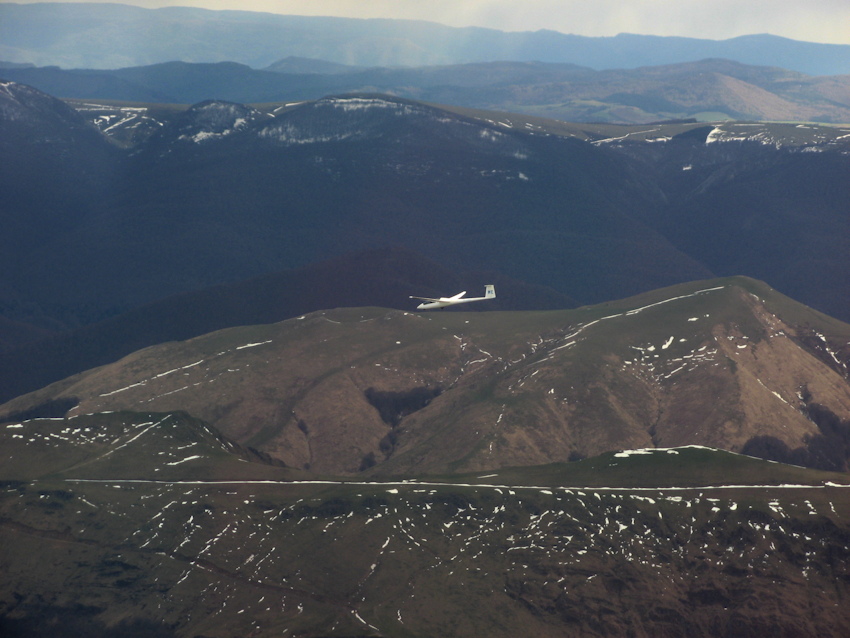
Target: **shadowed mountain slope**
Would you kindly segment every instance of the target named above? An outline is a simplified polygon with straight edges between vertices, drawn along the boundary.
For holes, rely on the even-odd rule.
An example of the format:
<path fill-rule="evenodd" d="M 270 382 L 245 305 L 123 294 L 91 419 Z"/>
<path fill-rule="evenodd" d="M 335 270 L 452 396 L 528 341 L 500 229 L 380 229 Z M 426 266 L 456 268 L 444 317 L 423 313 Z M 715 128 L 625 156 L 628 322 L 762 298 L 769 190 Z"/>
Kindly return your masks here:
<path fill-rule="evenodd" d="M 0 238 L 0 307 L 10 338 L 77 328 L 135 310 L 125 318 L 4 357 L 5 398 L 153 343 L 226 327 L 225 315 L 238 323 L 281 320 L 262 299 L 286 298 L 288 284 L 262 277 L 357 252 L 395 246 L 425 255 L 451 273 L 491 273 L 474 284 L 520 282 L 551 290 L 508 308 L 551 308 L 551 293 L 582 303 L 596 303 L 679 282 L 733 274 L 755 275 L 806 304 L 845 320 L 850 312 L 850 263 L 840 241 L 848 234 L 848 136 L 842 128 L 754 123 L 669 123 L 640 127 L 568 124 L 523 116 L 435 106 L 377 95 L 334 97 L 296 105 L 268 105 L 263 108 L 210 100 L 185 108 L 82 105 L 97 130 L 61 102 L 27 87 L 7 82 L 0 94 L 10 161 L 0 168 L 6 231 Z M 335 290 L 352 290 L 351 303 L 396 306 L 361 287 L 362 269 L 340 267 Z M 227 288 L 208 296 L 143 308 L 169 297 L 247 280 L 250 293 Z M 316 303 L 292 314 L 339 305 L 322 297 L 318 285 L 309 287 Z M 192 317 L 192 304 L 213 309 Z M 435 295 L 454 280 L 441 279 Z"/>
<path fill-rule="evenodd" d="M 143 146 L 124 156 L 114 169 L 121 179 L 104 180 L 98 193 L 84 194 L 96 211 L 68 219 L 66 228 L 40 243 L 22 235 L 3 257 L 16 258 L 8 285 L 32 306 L 73 326 L 80 316 L 125 310 L 166 296 L 308 264 L 358 250 L 392 245 L 414 250 L 458 271 L 493 271 L 534 284 L 544 285 L 586 303 L 712 274 L 636 217 L 658 201 L 658 193 L 638 177 L 624 157 L 575 140 L 526 134 L 422 104 L 378 96 L 321 99 L 271 116 L 244 106 L 218 102 L 201 103 L 175 117 Z M 28 228 L 30 217 L 18 214 L 15 222 Z"/>
<path fill-rule="evenodd" d="M 31 305 L 26 284 L 21 288 L 18 274 L 36 250 L 44 248 L 73 232 L 76 228 L 102 213 L 103 195 L 119 172 L 121 153 L 74 109 L 63 102 L 28 86 L 0 81 L 0 155 L 4 159 L 0 168 L 0 224 L 3 228 L 0 255 L 0 267 L 4 274 L 0 287 L 5 311 L 18 309 L 17 319 L 25 321 L 31 318 L 44 321 L 50 328 L 50 320 Z"/>

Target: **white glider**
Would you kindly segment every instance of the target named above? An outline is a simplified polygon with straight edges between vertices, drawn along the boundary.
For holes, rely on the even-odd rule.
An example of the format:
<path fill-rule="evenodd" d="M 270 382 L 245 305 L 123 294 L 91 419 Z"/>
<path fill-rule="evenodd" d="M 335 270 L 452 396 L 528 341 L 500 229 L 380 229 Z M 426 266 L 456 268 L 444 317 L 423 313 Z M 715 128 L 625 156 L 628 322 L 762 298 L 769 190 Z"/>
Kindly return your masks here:
<path fill-rule="evenodd" d="M 431 298 L 414 296 L 410 296 L 411 299 L 418 299 L 424 301 L 417 306 L 417 310 L 441 309 L 450 306 L 466 303 L 496 298 L 495 288 L 493 284 L 485 286 L 485 296 L 476 298 L 464 298 L 466 290 L 451 297 Z"/>

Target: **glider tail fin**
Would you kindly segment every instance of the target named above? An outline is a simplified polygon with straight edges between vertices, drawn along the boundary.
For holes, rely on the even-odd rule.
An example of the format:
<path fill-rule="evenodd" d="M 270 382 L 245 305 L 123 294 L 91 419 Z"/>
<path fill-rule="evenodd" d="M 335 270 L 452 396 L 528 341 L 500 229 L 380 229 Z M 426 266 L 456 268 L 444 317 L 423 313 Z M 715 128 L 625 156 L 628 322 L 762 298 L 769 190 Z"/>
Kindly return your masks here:
<path fill-rule="evenodd" d="M 495 286 L 493 285 L 486 285 L 485 290 L 485 298 L 487 299 L 496 297 Z"/>

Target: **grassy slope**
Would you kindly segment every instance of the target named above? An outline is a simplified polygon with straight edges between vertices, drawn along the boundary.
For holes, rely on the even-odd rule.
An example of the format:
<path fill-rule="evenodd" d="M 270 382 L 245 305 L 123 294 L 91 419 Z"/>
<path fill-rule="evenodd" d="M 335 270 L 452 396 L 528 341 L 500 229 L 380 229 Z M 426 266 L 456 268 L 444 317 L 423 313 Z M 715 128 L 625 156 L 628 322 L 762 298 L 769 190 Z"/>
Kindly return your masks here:
<path fill-rule="evenodd" d="M 4 450 L 14 449 L 14 460 L 3 457 L 0 499 L 0 559 L 6 576 L 0 590 L 0 626 L 48 636 L 50 619 L 64 618 L 68 628 L 90 634 L 153 626 L 164 636 L 278 635 L 284 631 L 314 635 L 492 635 L 591 636 L 687 628 L 690 635 L 729 635 L 746 630 L 817 632 L 846 626 L 835 606 L 845 589 L 848 502 L 842 488 L 817 487 L 837 477 L 704 449 L 689 449 L 623 457 L 610 455 L 569 465 L 503 470 L 496 476 L 446 476 L 436 483 L 268 483 L 244 479 L 293 477 L 291 471 L 251 463 L 187 418 L 176 416 L 115 414 L 80 417 L 70 422 L 34 421 L 0 431 Z M 669 491 L 660 486 L 751 481 L 749 489 Z M 44 454 L 47 446 L 56 451 L 86 450 L 88 463 Z M 574 487 L 582 484 L 639 485 L 645 489 L 600 490 Z M 765 483 L 806 482 L 808 489 L 764 488 Z M 126 481 L 122 476 L 157 476 L 158 482 Z M 22 472 L 25 461 L 42 472 Z M 10 441 L 36 440 L 11 449 Z"/>
<path fill-rule="evenodd" d="M 629 299 L 573 310 L 540 312 L 410 313 L 374 308 L 351 308 L 317 313 L 282 323 L 238 328 L 142 350 L 114 364 L 69 379 L 6 404 L 1 413 L 13 414 L 74 396 L 80 403 L 73 414 L 118 410 L 185 411 L 217 427 L 234 440 L 262 449 L 292 465 L 327 473 L 357 473 L 363 457 L 373 453 L 380 472 L 406 475 L 565 461 L 573 450 L 585 456 L 622 448 L 698 444 L 737 450 L 756 433 L 787 437 L 788 446 L 815 427 L 788 406 L 800 384 L 808 382 L 816 401 L 840 412 L 841 379 L 821 361 L 781 336 L 778 348 L 751 307 L 751 293 L 764 300 L 765 308 L 791 323 L 803 322 L 833 343 L 845 343 L 850 327 L 798 305 L 753 279 L 731 278 L 676 286 Z M 405 417 L 400 428 L 385 422 L 368 397 L 369 388 L 400 396 L 418 389 L 443 390 L 422 409 Z M 705 349 L 707 343 L 717 351 L 709 361 L 668 380 L 684 359 Z M 781 436 L 762 424 L 771 421 L 804 430 Z M 796 356 L 789 377 L 771 358 Z M 761 354 L 743 355 L 730 343 L 754 344 Z M 708 386 L 726 394 L 720 403 L 701 390 Z M 653 441 L 647 431 L 654 421 L 658 428 Z M 710 432 L 698 432 L 701 422 L 712 424 Z M 749 416 L 747 401 L 761 410 Z M 738 429 L 726 433 L 730 422 Z"/>

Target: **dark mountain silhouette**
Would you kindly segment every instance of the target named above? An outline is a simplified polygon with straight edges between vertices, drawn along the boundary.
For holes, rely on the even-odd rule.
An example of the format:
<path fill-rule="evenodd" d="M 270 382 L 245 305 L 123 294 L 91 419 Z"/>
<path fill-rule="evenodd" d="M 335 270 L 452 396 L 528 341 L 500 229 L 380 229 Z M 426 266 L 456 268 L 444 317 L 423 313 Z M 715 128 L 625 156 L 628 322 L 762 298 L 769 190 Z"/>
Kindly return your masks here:
<path fill-rule="evenodd" d="M 37 327 L 29 324 L 0 317 L 0 352 L 15 348 L 26 343 L 34 342 L 50 336 L 54 332 L 47 329 Z"/>
<path fill-rule="evenodd" d="M 92 324 L 172 296 L 303 267 L 347 254 L 393 246 L 425 256 L 454 273 L 489 272 L 494 283 L 506 278 L 545 287 L 577 303 L 595 303 L 678 282 L 741 272 L 758 276 L 812 306 L 844 319 L 849 316 L 850 267 L 840 241 L 847 235 L 847 140 L 841 129 L 796 125 L 671 123 L 639 128 L 566 124 L 512 115 L 437 107 L 386 96 L 352 95 L 263 109 L 211 100 L 181 110 L 121 105 L 88 113 L 102 130 L 113 130 L 125 116 L 128 130 L 156 131 L 132 139 L 120 136 L 123 149 L 63 103 L 19 84 L 5 83 L 4 129 L 8 155 L 20 159 L 3 166 L 4 217 L 9 229 L 3 236 L 3 315 L 21 340 L 20 324 L 58 332 Z M 75 344 L 52 365 L 22 364 L 70 374 L 73 359 L 93 365 L 108 360 L 127 331 L 113 326 L 113 337 L 99 337 L 94 331 L 49 343 Z M 226 293 L 209 324 L 175 321 L 180 330 L 202 330 L 255 319 L 227 311 Z M 48 378 L 12 367 L 10 387 L 28 388 Z M 360 290 L 353 269 L 342 268 L 338 289 Z M 261 284 L 247 284 L 254 298 L 261 296 Z M 171 338 L 151 325 L 150 338 Z M 91 356 L 82 354 L 84 342 L 93 345 Z"/>
<path fill-rule="evenodd" d="M 619 148 L 651 166 L 668 198 L 667 205 L 655 210 L 653 220 L 643 219 L 678 247 L 720 276 L 744 273 L 771 281 L 786 293 L 841 319 L 850 319 L 850 263 L 844 237 L 850 236 L 848 161 L 844 152 L 776 151 L 784 143 L 766 130 L 747 132 L 750 126 L 725 124 L 693 131 L 671 139 L 662 152 L 652 144 L 624 142 Z M 720 145 L 705 142 L 714 135 L 730 139 Z"/>
<path fill-rule="evenodd" d="M 650 208 L 659 196 L 634 174 L 626 157 L 576 140 L 530 135 L 418 103 L 373 96 L 321 99 L 270 117 L 229 103 L 202 103 L 180 115 L 147 142 L 111 164 L 96 193 L 79 193 L 93 212 L 72 218 L 48 244 L 21 236 L 13 249 L 20 256 L 10 283 L 34 305 L 73 325 L 78 314 L 128 309 L 170 295 L 279 270 L 297 267 L 356 250 L 392 245 L 407 247 L 455 270 L 495 271 L 534 284 L 545 285 L 586 303 L 678 281 L 706 276 L 711 273 L 637 219 L 637 210 Z M 118 152 L 102 137 L 103 152 Z M 25 228 L 30 218 L 20 214 L 15 220 Z"/>
<path fill-rule="evenodd" d="M 18 276 L 32 261 L 39 250 L 50 252 L 50 246 L 100 214 L 105 197 L 117 177 L 122 159 L 118 150 L 75 110 L 63 102 L 27 86 L 0 81 L 0 155 L 4 160 L 0 169 L 0 223 L 3 227 L 0 269 L 4 274 L 1 282 L 3 314 L 47 329 L 88 322 L 97 317 L 101 310 L 90 312 L 81 306 L 57 324 L 52 319 L 58 309 L 31 303 L 32 291 L 40 285 L 36 280 L 25 282 Z"/>

